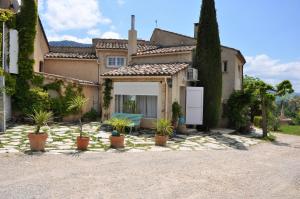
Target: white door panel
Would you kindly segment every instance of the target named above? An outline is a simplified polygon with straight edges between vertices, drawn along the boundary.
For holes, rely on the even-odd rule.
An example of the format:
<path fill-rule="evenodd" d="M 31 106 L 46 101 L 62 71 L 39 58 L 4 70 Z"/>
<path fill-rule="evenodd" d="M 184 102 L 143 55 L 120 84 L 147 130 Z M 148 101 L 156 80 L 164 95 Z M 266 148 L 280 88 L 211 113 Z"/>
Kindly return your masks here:
<path fill-rule="evenodd" d="M 186 124 L 195 125 L 202 125 L 203 123 L 203 97 L 204 91 L 203 87 L 187 87 L 186 100 Z"/>

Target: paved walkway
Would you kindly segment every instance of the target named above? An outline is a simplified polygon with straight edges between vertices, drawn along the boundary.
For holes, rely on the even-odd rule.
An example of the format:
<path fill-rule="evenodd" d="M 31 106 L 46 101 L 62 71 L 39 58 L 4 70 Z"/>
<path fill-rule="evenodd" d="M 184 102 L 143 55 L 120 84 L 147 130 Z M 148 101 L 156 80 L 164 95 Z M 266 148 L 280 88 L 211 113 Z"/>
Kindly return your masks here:
<path fill-rule="evenodd" d="M 154 131 L 144 130 L 138 132 L 131 135 L 126 135 L 126 148 L 118 150 L 110 148 L 109 138 L 110 134 L 109 132 L 100 131 L 100 123 L 96 122 L 92 122 L 84 125 L 82 130 L 89 133 L 91 139 L 88 152 L 134 152 L 157 151 L 196 151 L 209 149 L 218 150 L 232 149 L 247 150 L 250 146 L 258 144 L 260 140 L 253 138 L 253 135 L 243 136 L 230 134 L 231 131 L 220 129 L 215 130 L 213 133 L 209 134 L 178 135 L 168 141 L 167 147 L 159 147 L 154 145 Z M 47 132 L 49 136 L 47 140 L 46 151 L 50 153 L 73 153 L 77 152 L 75 142 L 77 136 L 79 135 L 78 130 L 78 126 L 74 125 L 59 124 L 48 127 L 43 127 L 43 130 Z M 25 125 L 18 125 L 8 129 L 6 133 L 0 136 L 0 153 L 15 153 L 20 152 L 31 153 L 29 149 L 29 142 L 27 136 L 28 133 L 33 132 L 34 128 L 33 126 Z"/>

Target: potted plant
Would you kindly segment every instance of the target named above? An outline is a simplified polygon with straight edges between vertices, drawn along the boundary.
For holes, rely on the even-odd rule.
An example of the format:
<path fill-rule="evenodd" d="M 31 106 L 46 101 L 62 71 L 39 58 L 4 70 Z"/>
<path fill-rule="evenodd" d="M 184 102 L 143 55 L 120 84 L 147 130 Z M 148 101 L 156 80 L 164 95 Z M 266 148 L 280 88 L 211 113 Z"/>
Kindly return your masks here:
<path fill-rule="evenodd" d="M 180 117 L 182 113 L 180 104 L 177 102 L 173 102 L 172 107 L 172 124 L 175 130 L 178 126 L 178 122 L 179 118 Z"/>
<path fill-rule="evenodd" d="M 80 136 L 77 137 L 77 149 L 82 151 L 87 150 L 89 144 L 90 138 L 87 136 L 83 134 L 82 127 L 82 121 L 81 119 L 83 115 L 83 111 L 82 110 L 85 105 L 87 101 L 87 100 L 84 96 L 78 95 L 71 99 L 70 102 L 68 104 L 68 110 L 73 112 L 74 113 L 79 114 L 79 128 Z"/>
<path fill-rule="evenodd" d="M 113 148 L 124 148 L 124 142 L 125 138 L 124 134 L 126 133 L 125 130 L 126 126 L 129 126 L 131 123 L 132 122 L 128 119 L 124 118 L 112 118 L 106 123 L 110 125 L 114 128 L 114 130 L 111 136 L 109 137 L 112 149 Z"/>
<path fill-rule="evenodd" d="M 35 123 L 36 127 L 35 132 L 33 133 L 29 133 L 28 136 L 30 144 L 30 147 L 32 151 L 45 151 L 45 144 L 48 137 L 47 133 L 41 133 L 40 130 L 42 126 L 47 125 L 48 122 L 52 120 L 52 116 L 53 116 L 52 112 L 48 112 L 40 110 L 39 111 L 35 110 L 34 109 L 33 114 L 29 115 L 29 118 Z"/>
<path fill-rule="evenodd" d="M 170 121 L 165 119 L 161 119 L 156 122 L 156 130 L 155 141 L 155 145 L 160 146 L 166 146 L 167 141 L 170 135 L 172 135 L 173 131 L 173 127 Z"/>

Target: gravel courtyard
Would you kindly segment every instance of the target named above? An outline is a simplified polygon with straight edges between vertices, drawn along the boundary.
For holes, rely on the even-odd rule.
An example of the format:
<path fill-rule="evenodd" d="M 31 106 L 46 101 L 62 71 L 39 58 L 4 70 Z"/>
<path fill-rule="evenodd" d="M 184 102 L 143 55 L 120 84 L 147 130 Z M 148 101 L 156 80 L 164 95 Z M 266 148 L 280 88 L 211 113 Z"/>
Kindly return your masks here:
<path fill-rule="evenodd" d="M 289 136 L 278 134 L 278 143 L 262 143 L 251 147 L 247 150 L 214 150 L 210 149 L 197 151 L 178 151 L 131 153 L 89 153 L 68 155 L 64 154 L 55 155 L 47 153 L 39 155 L 28 155 L 21 153 L 8 153 L 0 154 L 0 198 L 6 199 L 15 198 L 113 198 L 286 198 L 300 198 L 300 137 Z"/>

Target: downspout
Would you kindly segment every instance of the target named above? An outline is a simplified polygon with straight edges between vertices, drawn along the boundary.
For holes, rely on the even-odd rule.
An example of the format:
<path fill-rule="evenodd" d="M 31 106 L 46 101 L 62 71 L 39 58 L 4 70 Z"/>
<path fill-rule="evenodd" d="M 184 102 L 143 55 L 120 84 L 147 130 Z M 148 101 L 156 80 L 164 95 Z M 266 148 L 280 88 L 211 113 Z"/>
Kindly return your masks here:
<path fill-rule="evenodd" d="M 2 22 L 2 65 L 4 71 L 5 69 L 5 22 Z"/>
<path fill-rule="evenodd" d="M 98 78 L 97 76 L 98 80 L 98 87 L 99 85 L 97 92 L 98 90 L 97 94 L 98 102 L 98 109 L 100 117 L 101 119 L 102 117 L 101 118 L 102 114 L 101 108 L 100 97 L 100 91 L 101 87 L 100 82 L 100 63 L 99 58 L 97 58 L 97 62 L 98 72 L 97 74 Z"/>
<path fill-rule="evenodd" d="M 167 78 L 165 78 L 165 86 L 166 84 L 165 91 L 165 119 L 169 119 L 167 118 L 168 106 L 167 104 L 168 100 L 168 85 Z"/>

